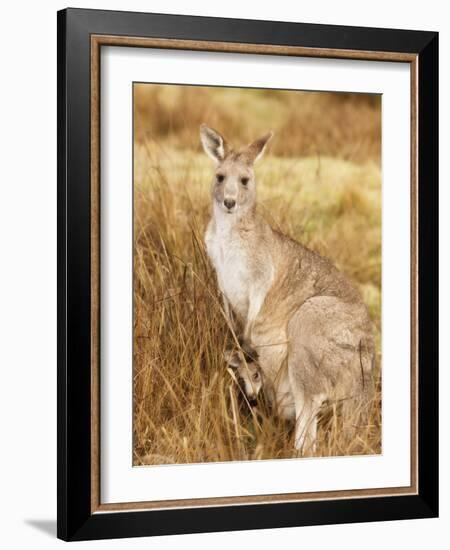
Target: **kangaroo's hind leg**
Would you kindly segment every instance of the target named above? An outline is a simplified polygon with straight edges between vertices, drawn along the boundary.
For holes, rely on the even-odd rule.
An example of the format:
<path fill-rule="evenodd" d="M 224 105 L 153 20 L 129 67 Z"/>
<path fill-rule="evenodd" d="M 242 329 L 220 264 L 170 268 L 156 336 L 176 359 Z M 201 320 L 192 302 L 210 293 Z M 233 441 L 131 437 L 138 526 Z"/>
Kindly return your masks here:
<path fill-rule="evenodd" d="M 345 410 L 347 418 L 345 429 L 350 433 L 350 439 L 354 439 L 351 433 L 359 424 L 356 414 L 359 410 L 358 404 L 371 395 L 372 381 L 373 343 L 370 331 L 370 320 L 364 307 L 359 304 L 347 303 L 332 297 L 316 297 L 304 303 L 290 320 L 288 327 L 288 361 L 291 390 L 295 399 L 295 395 L 309 396 L 309 405 L 317 417 L 317 410 L 325 400 L 342 404 L 341 409 Z"/>

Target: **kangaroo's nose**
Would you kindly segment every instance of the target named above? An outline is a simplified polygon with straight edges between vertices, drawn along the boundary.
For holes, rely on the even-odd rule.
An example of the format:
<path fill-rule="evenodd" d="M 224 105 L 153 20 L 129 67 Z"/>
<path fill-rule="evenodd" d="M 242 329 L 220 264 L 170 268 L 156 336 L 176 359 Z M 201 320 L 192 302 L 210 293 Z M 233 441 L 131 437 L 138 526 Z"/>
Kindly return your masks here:
<path fill-rule="evenodd" d="M 224 201 L 224 205 L 230 210 L 235 206 L 236 202 L 235 200 L 231 199 L 225 199 Z"/>

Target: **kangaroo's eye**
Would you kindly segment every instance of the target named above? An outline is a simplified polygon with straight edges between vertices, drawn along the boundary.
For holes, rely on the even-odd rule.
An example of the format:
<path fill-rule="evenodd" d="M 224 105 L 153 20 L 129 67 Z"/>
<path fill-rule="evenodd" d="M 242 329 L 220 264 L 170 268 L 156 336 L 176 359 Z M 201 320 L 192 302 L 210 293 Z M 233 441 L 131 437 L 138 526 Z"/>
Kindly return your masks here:
<path fill-rule="evenodd" d="M 217 174 L 216 177 L 218 183 L 222 183 L 224 181 L 225 177 L 223 174 Z"/>
<path fill-rule="evenodd" d="M 259 373 L 257 372 L 252 375 L 252 379 L 256 381 L 257 380 L 259 379 Z"/>
<path fill-rule="evenodd" d="M 247 177 L 242 177 L 241 180 L 241 182 L 243 186 L 247 186 L 248 182 L 249 182 L 249 178 Z"/>

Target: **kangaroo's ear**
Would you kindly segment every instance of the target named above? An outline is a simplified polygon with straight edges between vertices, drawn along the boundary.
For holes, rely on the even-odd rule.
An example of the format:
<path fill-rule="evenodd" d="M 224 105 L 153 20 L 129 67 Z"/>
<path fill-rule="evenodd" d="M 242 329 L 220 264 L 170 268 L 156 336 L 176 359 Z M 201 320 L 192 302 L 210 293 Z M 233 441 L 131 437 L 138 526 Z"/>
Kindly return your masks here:
<path fill-rule="evenodd" d="M 200 136 L 203 147 L 206 153 L 217 163 L 223 160 L 228 151 L 228 146 L 224 138 L 216 131 L 204 124 L 200 125 Z"/>
<path fill-rule="evenodd" d="M 238 353 L 232 350 L 228 350 L 224 351 L 223 356 L 228 366 L 234 368 L 238 368 L 240 365 L 240 361 Z"/>
<path fill-rule="evenodd" d="M 266 134 L 253 142 L 245 149 L 244 153 L 248 162 L 252 164 L 261 158 L 265 150 L 268 143 L 274 135 L 273 131 L 271 131 Z"/>

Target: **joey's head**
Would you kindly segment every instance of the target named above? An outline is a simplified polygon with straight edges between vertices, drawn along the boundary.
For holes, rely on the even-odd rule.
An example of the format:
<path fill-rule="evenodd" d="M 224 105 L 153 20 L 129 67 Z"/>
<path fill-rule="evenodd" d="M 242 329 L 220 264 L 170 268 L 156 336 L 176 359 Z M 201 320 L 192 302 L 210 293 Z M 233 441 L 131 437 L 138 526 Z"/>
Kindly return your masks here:
<path fill-rule="evenodd" d="M 261 369 L 257 362 L 250 356 L 245 356 L 240 352 L 228 350 L 224 353 L 224 357 L 229 367 L 234 370 L 239 383 L 249 402 L 252 406 L 256 404 L 256 400 L 263 386 L 263 374 Z"/>
<path fill-rule="evenodd" d="M 254 163 L 261 158 L 269 141 L 274 133 L 270 132 L 241 149 L 235 151 L 221 134 L 202 123 L 200 130 L 200 136 L 203 147 L 206 153 L 215 162 L 215 172 L 212 187 L 212 194 L 213 204 L 221 211 L 229 215 L 242 215 L 253 209 L 256 203 L 256 185 L 254 171 Z"/>

